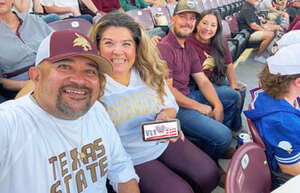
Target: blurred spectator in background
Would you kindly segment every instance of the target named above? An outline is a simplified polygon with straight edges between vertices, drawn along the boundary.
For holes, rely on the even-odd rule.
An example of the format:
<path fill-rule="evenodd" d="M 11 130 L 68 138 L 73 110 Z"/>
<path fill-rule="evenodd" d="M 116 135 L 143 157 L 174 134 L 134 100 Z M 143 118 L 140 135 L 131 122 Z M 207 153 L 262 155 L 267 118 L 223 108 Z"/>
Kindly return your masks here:
<path fill-rule="evenodd" d="M 60 20 L 60 17 L 56 14 L 45 14 L 42 6 L 41 5 L 39 0 L 14 0 L 14 5 L 13 9 L 14 9 L 21 13 L 33 13 L 39 15 L 41 15 L 42 19 L 47 23 L 48 23 Z"/>
<path fill-rule="evenodd" d="M 121 6 L 119 0 L 92 0 L 95 5 L 100 12 L 101 14 L 105 14 L 113 11 L 118 11 L 122 13 L 124 13 L 125 12 Z"/>
<path fill-rule="evenodd" d="M 13 4 L 14 0 L 5 0 L 1 2 L 0 7 L 0 55 L 0 102 L 13 98 L 20 89 L 23 88 L 29 78 L 27 72 L 30 67 L 34 65 L 37 50 L 41 41 L 53 30 L 40 18 L 38 16 L 30 14 L 23 14 L 12 11 Z"/>
<path fill-rule="evenodd" d="M 245 29 L 247 29 L 251 34 L 249 40 L 250 41 L 261 41 L 257 54 L 254 60 L 261 63 L 265 63 L 267 57 L 268 57 L 267 53 L 263 55 L 267 48 L 274 38 L 275 36 L 275 31 L 281 29 L 279 25 L 275 25 L 269 24 L 266 26 L 262 25 L 261 21 L 256 13 L 256 9 L 255 6 L 259 4 L 259 0 L 245 0 L 245 2 L 241 9 L 239 14 L 238 17 L 238 23 L 240 30 Z M 262 22 L 266 22 L 267 21 L 262 21 Z"/>
<path fill-rule="evenodd" d="M 93 23 L 92 16 L 87 14 L 82 14 L 80 13 L 79 4 L 78 0 L 40 0 L 41 5 L 44 6 L 46 13 L 55 13 L 59 15 L 62 19 L 71 18 L 82 18 L 87 20 L 91 23 Z M 82 0 L 82 1 L 86 6 L 88 8 L 94 13 L 97 14 L 101 14 L 93 3 L 92 0 Z"/>
<path fill-rule="evenodd" d="M 122 7 L 124 10 L 125 11 L 136 9 L 141 9 L 146 8 L 150 5 L 148 3 L 143 0 L 120 0 L 120 3 Z"/>

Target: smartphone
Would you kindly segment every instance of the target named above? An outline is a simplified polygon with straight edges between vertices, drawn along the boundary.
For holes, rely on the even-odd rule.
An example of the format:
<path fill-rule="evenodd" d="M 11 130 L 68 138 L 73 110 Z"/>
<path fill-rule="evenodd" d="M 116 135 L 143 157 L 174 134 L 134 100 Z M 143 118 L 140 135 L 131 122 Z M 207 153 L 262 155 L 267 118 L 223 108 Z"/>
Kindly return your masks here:
<path fill-rule="evenodd" d="M 143 140 L 146 141 L 151 141 L 164 139 L 177 138 L 179 135 L 180 127 L 180 123 L 178 119 L 171 119 L 173 120 L 163 121 L 154 121 L 146 122 L 142 123 L 141 127 L 142 127 Z"/>

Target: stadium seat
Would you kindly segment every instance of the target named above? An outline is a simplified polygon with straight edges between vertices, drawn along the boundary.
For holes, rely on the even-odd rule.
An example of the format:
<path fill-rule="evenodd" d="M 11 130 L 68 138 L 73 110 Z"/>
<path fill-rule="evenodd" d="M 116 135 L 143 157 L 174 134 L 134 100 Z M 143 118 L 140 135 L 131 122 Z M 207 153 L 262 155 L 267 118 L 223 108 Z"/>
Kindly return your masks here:
<path fill-rule="evenodd" d="M 202 0 L 202 5 L 203 3 L 204 10 L 208 10 L 212 9 L 212 6 L 210 0 Z"/>
<path fill-rule="evenodd" d="M 93 17 L 93 24 L 95 24 L 105 15 L 97 15 Z"/>
<path fill-rule="evenodd" d="M 69 19 L 61 20 L 49 23 L 48 25 L 52 27 L 55 31 L 60 30 L 70 29 L 77 30 L 86 35 L 87 35 L 89 31 L 92 26 L 92 24 L 86 20 L 85 19 L 77 18 L 71 18 L 73 19 Z"/>
<path fill-rule="evenodd" d="M 168 3 L 167 6 L 168 12 L 169 10 L 169 14 L 172 18 L 176 5 L 177 4 L 170 3 Z"/>
<path fill-rule="evenodd" d="M 252 121 L 251 119 L 247 119 L 248 126 L 252 136 L 253 141 L 257 144 L 264 149 L 265 149 L 265 145 L 262 138 L 261 137 L 255 125 Z"/>
<path fill-rule="evenodd" d="M 153 6 L 149 8 L 151 9 L 150 10 L 152 18 L 154 22 L 155 27 L 156 26 L 160 26 L 155 19 L 156 14 L 163 14 L 166 18 L 169 25 L 171 22 L 171 18 L 168 8 L 159 6 Z"/>
<path fill-rule="evenodd" d="M 251 142 L 243 144 L 234 154 L 228 168 L 226 176 L 225 189 L 225 193 L 270 193 L 271 187 L 271 176 L 264 149 L 255 143 Z"/>
<path fill-rule="evenodd" d="M 195 1 L 198 6 L 199 11 L 200 13 L 204 11 L 205 10 L 203 5 L 202 0 L 195 0 Z"/>
<path fill-rule="evenodd" d="M 130 10 L 125 13 L 127 14 L 133 18 L 138 22 L 142 24 L 146 30 L 150 30 L 154 28 L 154 25 L 152 17 L 150 11 L 146 9 L 133 9 L 135 10 Z"/>

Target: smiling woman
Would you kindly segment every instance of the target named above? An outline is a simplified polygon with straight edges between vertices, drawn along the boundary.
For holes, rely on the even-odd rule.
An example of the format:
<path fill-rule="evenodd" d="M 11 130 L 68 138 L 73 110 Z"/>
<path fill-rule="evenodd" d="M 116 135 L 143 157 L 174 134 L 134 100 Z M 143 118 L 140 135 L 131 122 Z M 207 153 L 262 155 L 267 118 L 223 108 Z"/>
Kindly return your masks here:
<path fill-rule="evenodd" d="M 192 181 L 195 186 L 195 192 L 210 192 L 215 186 L 218 179 L 217 167 L 213 161 L 204 153 L 190 142 L 184 138 L 183 134 L 180 130 L 180 139 L 176 138 L 164 141 L 164 143 L 150 142 L 143 141 L 141 126 L 143 122 L 156 120 L 165 121 L 176 118 L 178 107 L 174 98 L 167 85 L 168 69 L 165 61 L 160 59 L 158 51 L 141 26 L 137 23 L 130 16 L 123 14 L 107 14 L 99 20 L 90 32 L 89 37 L 98 47 L 101 55 L 111 62 L 113 69 L 111 74 L 105 74 L 106 80 L 104 95 L 101 99 L 106 105 L 106 109 L 120 136 L 123 145 L 133 161 L 135 169 L 141 180 L 139 184 L 142 193 L 151 193 L 149 192 L 162 193 L 168 192 L 177 193 L 191 193 L 193 191 L 187 180 Z M 179 172 L 187 177 L 183 179 L 176 173 Z"/>
<path fill-rule="evenodd" d="M 201 13 L 201 16 L 198 18 L 194 32 L 187 40 L 195 49 L 198 53 L 199 57 L 201 61 L 203 70 L 206 76 L 210 79 L 213 84 L 216 91 L 221 101 L 229 101 L 235 98 L 239 98 L 239 102 L 234 105 L 238 106 L 238 111 L 235 111 L 235 115 L 233 119 L 225 123 L 228 127 L 237 132 L 241 127 L 241 113 L 243 106 L 245 94 L 245 86 L 241 83 L 237 84 L 236 75 L 232 62 L 231 55 L 226 42 L 222 34 L 222 27 L 220 15 L 216 11 L 210 10 Z"/>

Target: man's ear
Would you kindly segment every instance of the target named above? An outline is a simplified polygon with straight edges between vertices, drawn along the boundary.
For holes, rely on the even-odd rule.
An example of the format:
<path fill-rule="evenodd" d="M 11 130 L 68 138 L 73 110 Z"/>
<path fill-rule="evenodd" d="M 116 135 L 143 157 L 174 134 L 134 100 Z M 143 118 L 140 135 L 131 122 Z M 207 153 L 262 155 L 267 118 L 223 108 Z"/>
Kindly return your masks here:
<path fill-rule="evenodd" d="M 41 73 L 39 68 L 37 67 L 32 67 L 28 70 L 30 71 L 28 72 L 30 80 L 31 80 L 35 83 L 33 84 L 37 84 L 37 83 L 40 79 Z"/>

